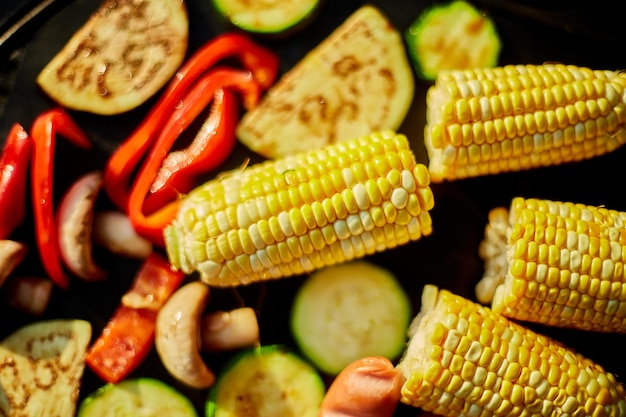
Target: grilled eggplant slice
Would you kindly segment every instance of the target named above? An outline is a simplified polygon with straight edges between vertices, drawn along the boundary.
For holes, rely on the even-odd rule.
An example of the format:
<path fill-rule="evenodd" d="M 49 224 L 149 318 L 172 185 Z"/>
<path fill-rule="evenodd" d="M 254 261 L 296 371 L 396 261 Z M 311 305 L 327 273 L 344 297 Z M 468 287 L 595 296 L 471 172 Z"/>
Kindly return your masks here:
<path fill-rule="evenodd" d="M 277 158 L 298 152 L 318 149 L 328 144 L 362 136 L 377 130 L 396 130 L 404 119 L 414 97 L 414 78 L 401 35 L 378 9 L 369 4 L 358 9 L 341 25 L 281 78 L 270 90 L 259 105 L 244 115 L 237 128 L 238 139 L 251 150 L 267 158 Z"/>
<path fill-rule="evenodd" d="M 85 353 L 91 337 L 92 329 L 89 322 L 82 320 L 58 319 L 37 322 L 24 326 L 10 335 L 0 343 L 0 416 L 74 416 L 85 363 Z"/>
<path fill-rule="evenodd" d="M 180 0 L 130 0 L 126 1 L 106 0 L 100 7 L 43 69 L 38 76 L 37 83 L 56 102 L 70 109 L 106 115 L 123 113 L 140 105 L 157 92 L 174 74 L 184 59 L 188 44 L 189 20 L 184 2 Z"/>

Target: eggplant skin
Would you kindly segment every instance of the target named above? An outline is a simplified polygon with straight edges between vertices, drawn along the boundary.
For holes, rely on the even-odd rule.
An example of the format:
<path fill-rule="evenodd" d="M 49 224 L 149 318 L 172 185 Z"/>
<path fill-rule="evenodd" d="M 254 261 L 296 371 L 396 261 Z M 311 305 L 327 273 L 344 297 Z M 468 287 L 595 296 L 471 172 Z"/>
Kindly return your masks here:
<path fill-rule="evenodd" d="M 37 83 L 48 96 L 59 104 L 69 109 L 104 115 L 119 114 L 133 109 L 144 103 L 169 81 L 184 60 L 189 40 L 189 20 L 185 3 L 179 0 L 132 0 L 126 1 L 106 0 L 94 14 L 72 36 L 65 45 L 48 63 L 37 76 Z"/>

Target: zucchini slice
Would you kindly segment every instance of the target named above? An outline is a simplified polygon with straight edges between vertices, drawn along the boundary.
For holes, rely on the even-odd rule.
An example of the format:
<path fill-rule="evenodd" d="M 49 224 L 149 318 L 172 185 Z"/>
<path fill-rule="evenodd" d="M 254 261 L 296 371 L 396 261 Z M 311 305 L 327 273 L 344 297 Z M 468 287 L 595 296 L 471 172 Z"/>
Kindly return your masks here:
<path fill-rule="evenodd" d="M 300 28 L 314 16 L 320 5 L 320 0 L 269 0 L 259 1 L 237 0 L 212 0 L 215 9 L 220 15 L 236 27 L 249 32 L 260 34 L 278 34 Z"/>
<path fill-rule="evenodd" d="M 77 417 L 134 416 L 150 417 L 155 416 L 182 417 L 199 417 L 192 402 L 178 390 L 162 381 L 151 378 L 142 377 L 140 378 L 128 379 L 116 384 L 108 383 L 97 390 L 84 399 L 78 410 Z"/>
<path fill-rule="evenodd" d="M 494 22 L 486 15 L 464 0 L 455 0 L 449 3 L 433 5 L 425 9 L 411 25 L 405 33 L 408 50 L 418 77 L 427 80 L 434 80 L 440 70 L 492 67 L 497 64 L 501 48 L 501 41 Z"/>
<path fill-rule="evenodd" d="M 206 417 L 221 417 L 250 416 L 264 417 L 284 416 L 317 417 L 325 392 L 325 385 L 319 373 L 308 363 L 284 346 L 278 345 L 269 345 L 243 351 L 227 365 L 210 391 L 205 411 Z"/>
<path fill-rule="evenodd" d="M 290 325 L 294 338 L 302 352 L 323 372 L 330 375 L 336 375 L 351 362 L 365 356 L 383 356 L 391 360 L 398 357 L 405 345 L 408 326 L 411 315 L 411 304 L 408 296 L 393 274 L 387 270 L 370 262 L 361 260 L 330 267 L 318 271 L 309 277 L 297 292 L 292 308 Z"/>

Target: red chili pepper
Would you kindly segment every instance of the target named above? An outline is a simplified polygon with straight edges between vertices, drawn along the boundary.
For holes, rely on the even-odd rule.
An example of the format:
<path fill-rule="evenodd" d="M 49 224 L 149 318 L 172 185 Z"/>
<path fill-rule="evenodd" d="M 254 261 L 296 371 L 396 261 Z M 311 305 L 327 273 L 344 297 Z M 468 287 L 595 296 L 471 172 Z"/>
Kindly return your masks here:
<path fill-rule="evenodd" d="M 257 104 L 261 96 L 261 87 L 248 72 L 232 69 L 218 68 L 207 73 L 197 82 L 183 100 L 181 105 L 163 127 L 150 152 L 140 168 L 130 191 L 127 208 L 129 217 L 136 231 L 157 245 L 163 245 L 162 228 L 167 225 L 175 215 L 177 202 L 171 202 L 171 192 L 158 194 L 163 198 L 170 198 L 166 200 L 153 196 L 147 208 L 145 203 L 155 178 L 161 167 L 166 156 L 181 133 L 208 105 L 220 89 L 232 88 L 240 91 L 244 98 L 244 106 L 251 108 Z M 234 132 L 236 120 L 226 117 L 219 121 L 224 124 L 224 132 L 233 134 L 219 137 L 214 146 L 223 154 L 234 146 L 235 139 Z M 158 210 L 151 214 L 146 215 L 144 211 L 168 205 L 165 211 Z M 209 155 L 203 155 L 203 159 L 207 159 Z"/>
<path fill-rule="evenodd" d="M 120 146 L 109 159 L 104 171 L 104 188 L 110 198 L 120 209 L 125 210 L 128 202 L 129 192 L 128 186 L 136 165 L 140 162 L 151 145 L 158 130 L 176 108 L 187 93 L 188 88 L 205 72 L 222 60 L 233 57 L 238 58 L 244 68 L 251 72 L 253 76 L 264 89 L 273 84 L 278 73 L 279 63 L 278 57 L 274 53 L 241 34 L 235 33 L 227 33 L 219 36 L 206 43 L 190 57 L 170 82 L 166 90 L 141 124 Z"/>
<path fill-rule="evenodd" d="M 25 216 L 25 200 L 26 184 L 32 150 L 32 139 L 21 125 L 16 123 L 11 128 L 5 142 L 0 159 L 0 239 L 7 239 L 22 222 Z"/>
<path fill-rule="evenodd" d="M 142 363 L 152 348 L 154 340 L 154 332 L 157 314 L 166 301 L 181 284 L 184 277 L 183 273 L 173 271 L 165 258 L 157 253 L 152 253 L 144 262 L 137 274 L 131 287 L 123 297 L 122 301 L 99 336 L 89 349 L 86 356 L 86 362 L 90 369 L 106 382 L 115 383 L 124 378 Z"/>
<path fill-rule="evenodd" d="M 56 231 L 53 201 L 53 161 L 57 133 L 79 147 L 89 149 L 92 145 L 87 136 L 63 109 L 53 109 L 40 114 L 34 121 L 31 131 L 34 147 L 33 159 L 31 168 L 32 198 L 36 230 L 36 240 L 44 268 L 53 282 L 66 289 L 69 285 L 69 279 L 62 266 Z"/>

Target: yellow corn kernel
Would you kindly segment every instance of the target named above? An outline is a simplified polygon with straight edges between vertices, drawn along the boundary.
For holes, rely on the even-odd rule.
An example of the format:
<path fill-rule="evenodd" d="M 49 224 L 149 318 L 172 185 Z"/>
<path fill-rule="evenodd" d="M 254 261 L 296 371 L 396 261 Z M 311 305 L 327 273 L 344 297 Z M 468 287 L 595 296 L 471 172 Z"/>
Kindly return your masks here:
<path fill-rule="evenodd" d="M 566 327 L 597 331 L 626 333 L 626 312 L 622 306 L 626 292 L 626 277 L 623 272 L 626 261 L 626 243 L 622 237 L 626 231 L 626 213 L 605 208 L 573 203 L 519 197 L 512 200 L 509 210 L 502 208 L 494 209 L 485 230 L 485 236 L 478 251 L 485 264 L 485 274 L 476 287 L 476 294 L 479 301 L 490 305 L 494 311 L 511 318 L 553 326 Z"/>
<path fill-rule="evenodd" d="M 540 65 L 511 65 L 503 67 L 479 69 L 471 71 L 449 71 L 441 73 L 427 94 L 427 122 L 424 139 L 429 158 L 429 168 L 432 181 L 454 180 L 467 177 L 528 169 L 588 159 L 612 151 L 626 142 L 626 104 L 623 97 L 618 94 L 626 80 L 626 74 L 619 71 L 597 71 L 571 65 L 544 64 Z M 470 88 L 478 82 L 484 83 L 483 88 Z"/>
<path fill-rule="evenodd" d="M 411 325 L 410 340 L 397 368 L 406 380 L 401 389 L 401 402 L 430 412 L 449 416 L 462 414 L 489 417 L 526 416 L 535 415 L 543 417 L 558 415 L 621 417 L 626 414 L 626 390 L 613 375 L 594 362 L 560 343 L 505 318 L 487 307 L 431 285 L 425 285 L 422 295 L 421 309 Z M 493 343 L 487 345 L 481 342 L 480 332 L 464 332 L 462 316 L 473 326 L 481 328 L 493 325 L 490 336 L 501 348 L 497 351 L 492 349 Z M 460 356 L 453 351 L 460 337 L 469 339 L 471 356 Z M 474 359 L 481 355 L 478 351 L 491 351 L 487 367 Z M 453 358 L 448 363 L 442 360 L 447 356 Z M 458 410 L 473 410 L 461 414 Z M 450 344 L 449 338 L 456 339 Z M 451 315 L 460 319 L 455 321 Z"/>
<path fill-rule="evenodd" d="M 358 258 L 414 241 L 433 232 L 429 212 L 434 206 L 428 169 L 416 162 L 405 136 L 389 132 L 381 132 L 338 143 L 316 151 L 264 162 L 225 174 L 198 187 L 183 198 L 177 217 L 164 231 L 167 252 L 172 266 L 186 273 L 198 271 L 203 281 L 212 286 L 232 286 L 300 274 L 321 267 Z"/>

